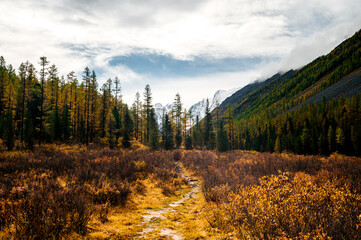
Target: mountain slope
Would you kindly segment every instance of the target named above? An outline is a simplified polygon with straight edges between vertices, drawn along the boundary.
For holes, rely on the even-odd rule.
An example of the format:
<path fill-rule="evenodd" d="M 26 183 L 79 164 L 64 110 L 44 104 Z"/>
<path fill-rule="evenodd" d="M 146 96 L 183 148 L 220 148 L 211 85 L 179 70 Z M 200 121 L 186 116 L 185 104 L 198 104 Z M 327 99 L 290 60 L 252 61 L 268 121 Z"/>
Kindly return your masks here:
<path fill-rule="evenodd" d="M 352 37 L 342 43 L 327 55 L 322 56 L 295 72 L 292 70 L 282 75 L 276 75 L 262 83 L 257 83 L 253 86 L 245 86 L 249 88 L 256 87 L 251 93 L 246 89 L 242 89 L 237 92 L 245 91 L 245 94 L 239 94 L 240 96 L 235 95 L 223 102 L 221 109 L 230 102 L 233 107 L 234 114 L 239 118 L 248 118 L 268 109 L 275 116 L 296 106 L 319 93 L 341 80 L 346 76 L 361 67 L 361 32 L 359 31 Z"/>
<path fill-rule="evenodd" d="M 232 146 L 236 148 L 251 149 L 261 151 L 291 151 L 304 154 L 328 154 L 334 151 L 338 151 L 342 153 L 357 155 L 361 153 L 361 31 L 357 31 L 353 36 L 342 43 L 328 54 L 320 57 L 296 71 L 292 70 L 284 74 L 277 74 L 264 82 L 251 84 L 238 91 L 223 102 L 220 107 L 223 112 L 227 104 L 231 104 L 235 120 L 235 133 L 237 137 L 233 139 Z"/>

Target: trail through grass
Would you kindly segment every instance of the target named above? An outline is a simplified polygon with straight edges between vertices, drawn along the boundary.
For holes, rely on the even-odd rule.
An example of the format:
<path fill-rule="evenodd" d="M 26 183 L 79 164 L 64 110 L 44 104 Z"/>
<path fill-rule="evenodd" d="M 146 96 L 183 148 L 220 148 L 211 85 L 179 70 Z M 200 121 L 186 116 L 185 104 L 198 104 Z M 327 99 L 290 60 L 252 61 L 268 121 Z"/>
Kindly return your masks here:
<path fill-rule="evenodd" d="M 200 194 L 200 186 L 197 179 L 194 179 L 184 173 L 182 165 L 178 162 L 178 166 L 179 172 L 183 178 L 187 179 L 188 187 L 185 191 L 186 193 L 178 200 L 174 201 L 170 203 L 166 206 L 162 208 L 157 210 L 153 210 L 146 212 L 143 216 L 143 223 L 142 223 L 144 227 L 141 233 L 143 239 L 148 239 L 146 238 L 152 239 L 158 235 L 165 238 L 170 239 L 179 240 L 184 239 L 180 227 L 183 223 L 180 218 L 176 218 L 173 216 L 180 214 L 180 209 L 191 202 L 187 200 L 189 200 Z"/>

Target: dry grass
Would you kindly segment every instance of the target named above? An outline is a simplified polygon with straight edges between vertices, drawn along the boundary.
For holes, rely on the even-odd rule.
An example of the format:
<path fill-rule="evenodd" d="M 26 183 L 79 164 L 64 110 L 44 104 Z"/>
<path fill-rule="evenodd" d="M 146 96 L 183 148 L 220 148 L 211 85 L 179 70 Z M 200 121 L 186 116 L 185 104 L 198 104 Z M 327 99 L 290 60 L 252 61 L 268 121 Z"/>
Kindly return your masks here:
<path fill-rule="evenodd" d="M 238 151 L 230 153 L 218 154 L 212 152 L 190 151 L 185 154 L 183 160 L 184 164 L 195 171 L 203 180 L 203 192 L 207 201 L 206 206 L 208 210 L 205 216 L 212 228 L 237 239 L 272 239 L 276 238 L 289 239 L 323 239 L 327 238 L 342 239 L 361 239 L 361 190 L 360 186 L 361 178 L 361 159 L 335 154 L 328 157 L 293 155 L 284 153 L 280 154 L 260 153 L 252 151 Z"/>
<path fill-rule="evenodd" d="M 85 238 L 90 237 L 96 239 L 119 234 L 132 236 L 138 232 L 141 227 L 137 226 L 141 223 L 141 216 L 145 209 L 156 208 L 175 198 L 182 186 L 174 183 L 182 182 L 176 170 L 176 165 L 173 160 L 173 153 L 162 151 L 152 152 L 145 149 L 123 151 L 104 149 L 94 146 L 44 145 L 34 149 L 34 152 L 0 152 L 0 233 L 2 237 L 13 236 L 18 239 L 29 238 L 55 239 L 63 237 L 70 238 Z M 173 190 L 166 198 L 161 191 L 166 187 Z M 162 189 L 156 186 L 162 183 Z"/>
<path fill-rule="evenodd" d="M 0 152 L 0 239 L 61 239 L 165 239 L 177 236 L 187 239 L 268 239 L 280 238 L 305 239 L 315 238 L 358 239 L 361 235 L 361 159 L 334 154 L 328 157 L 262 153 L 251 151 L 239 151 L 219 154 L 211 151 L 150 151 L 146 149 L 130 150 L 125 151 L 104 149 L 93 146 L 45 145 L 37 148 L 32 152 Z M 145 221 L 149 213 L 158 212 L 157 217 Z M 191 179 L 198 183 L 199 187 L 191 187 L 187 184 Z M 184 167 L 179 171 L 182 162 Z"/>

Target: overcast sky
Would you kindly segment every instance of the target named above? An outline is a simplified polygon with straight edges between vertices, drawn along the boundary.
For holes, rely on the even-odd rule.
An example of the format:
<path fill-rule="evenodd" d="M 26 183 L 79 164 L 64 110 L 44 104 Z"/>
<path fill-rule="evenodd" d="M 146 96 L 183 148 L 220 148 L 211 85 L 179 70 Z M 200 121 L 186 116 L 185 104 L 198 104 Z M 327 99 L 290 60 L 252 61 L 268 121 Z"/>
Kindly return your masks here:
<path fill-rule="evenodd" d="M 21 62 L 28 60 L 38 68 L 39 56 L 47 56 L 51 63 L 57 66 L 61 74 L 65 75 L 71 71 L 77 72 L 79 80 L 85 65 L 96 71 L 100 85 L 107 79 L 118 76 L 122 83 L 123 95 L 126 102 L 131 104 L 137 91 L 142 94 L 146 84 L 150 84 L 153 93 L 154 103 L 159 102 L 163 104 L 172 102 L 176 93 L 179 92 L 186 107 L 206 97 L 211 97 L 216 90 L 238 88 L 255 80 L 269 77 L 277 72 L 300 67 L 320 55 L 326 54 L 344 40 L 361 28 L 361 0 L 191 0 L 49 0 L 0 0 L 0 55 L 4 56 L 7 63 L 18 69 Z"/>

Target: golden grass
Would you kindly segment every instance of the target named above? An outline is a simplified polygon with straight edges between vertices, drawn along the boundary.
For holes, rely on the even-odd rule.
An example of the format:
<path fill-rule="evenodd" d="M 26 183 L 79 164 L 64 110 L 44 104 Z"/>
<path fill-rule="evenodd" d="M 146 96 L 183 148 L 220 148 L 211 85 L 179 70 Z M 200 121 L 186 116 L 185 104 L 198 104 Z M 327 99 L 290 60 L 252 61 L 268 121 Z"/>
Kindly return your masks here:
<path fill-rule="evenodd" d="M 164 196 L 161 189 L 157 185 L 160 183 L 154 178 L 148 178 L 142 181 L 142 182 L 146 188 L 144 195 L 138 194 L 134 194 L 125 207 L 111 207 L 107 222 L 103 223 L 95 215 L 89 224 L 91 231 L 87 236 L 88 239 L 93 239 L 118 238 L 122 236 L 124 238 L 128 237 L 132 238 L 137 236 L 140 237 L 142 229 L 146 227 L 143 223 L 143 215 L 152 210 L 157 210 L 168 206 L 172 202 L 178 199 L 186 189 L 185 184 L 183 189 L 176 191 L 176 195 Z"/>

